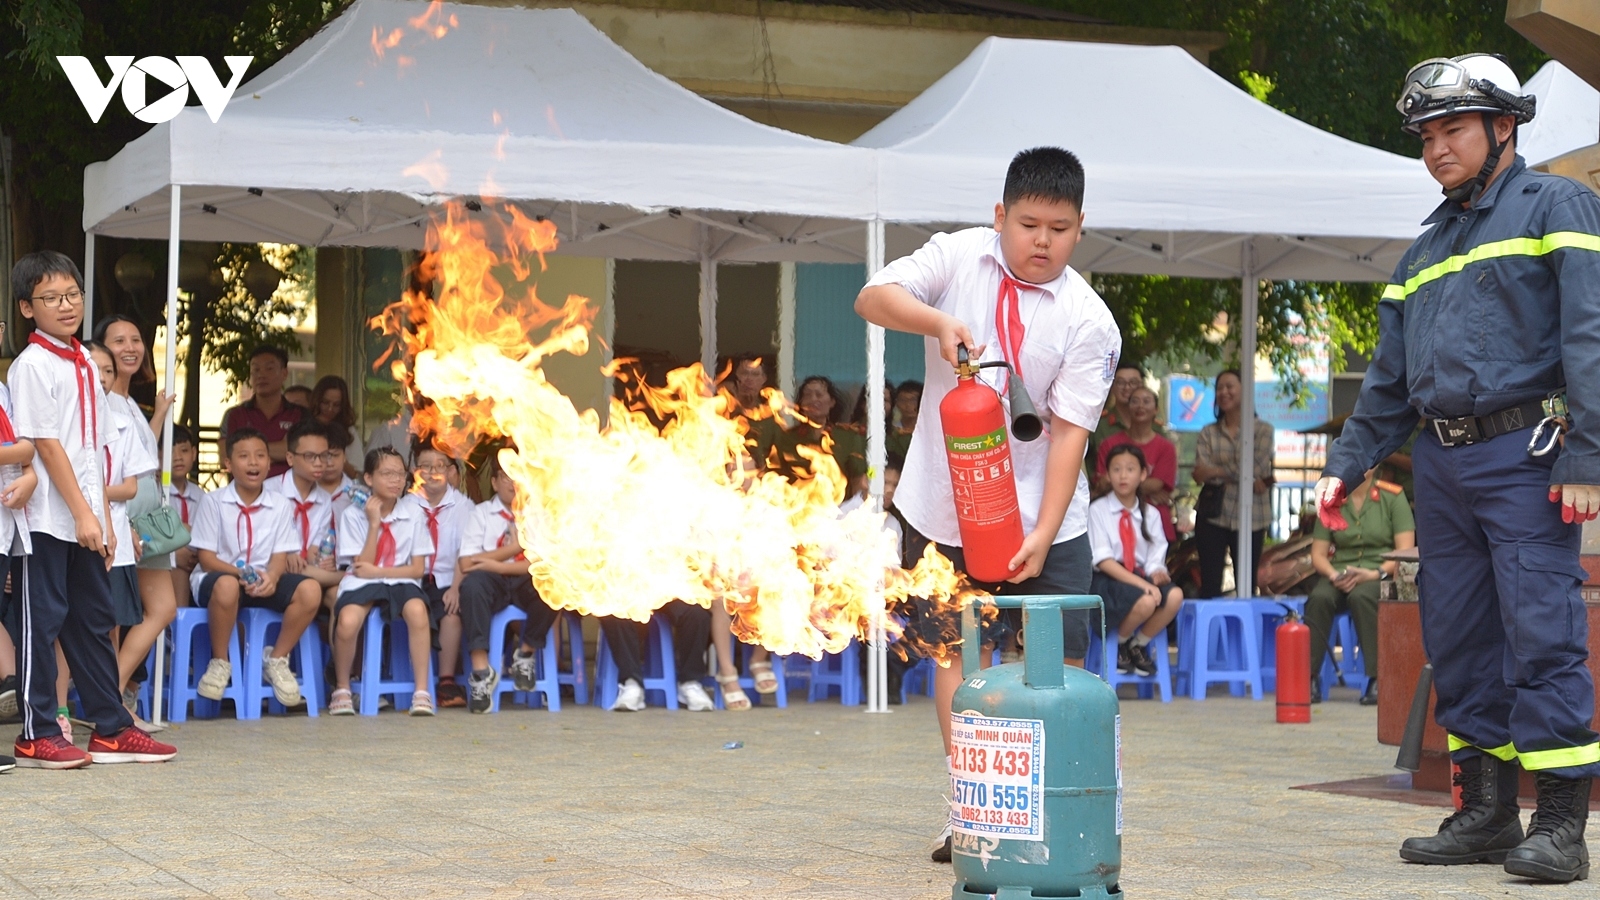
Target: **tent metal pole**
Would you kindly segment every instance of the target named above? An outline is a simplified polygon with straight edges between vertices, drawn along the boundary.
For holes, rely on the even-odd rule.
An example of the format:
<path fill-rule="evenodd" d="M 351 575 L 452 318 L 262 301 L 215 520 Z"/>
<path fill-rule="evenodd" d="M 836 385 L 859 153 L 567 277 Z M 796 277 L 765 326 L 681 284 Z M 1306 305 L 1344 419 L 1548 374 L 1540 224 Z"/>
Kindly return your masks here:
<path fill-rule="evenodd" d="M 699 307 L 701 362 L 708 380 L 713 383 L 717 376 L 717 288 L 716 263 L 711 255 L 708 225 L 700 224 L 700 257 Z"/>
<path fill-rule="evenodd" d="M 795 386 L 794 363 L 796 344 L 796 315 L 795 298 L 797 271 L 795 262 L 781 262 L 779 266 L 778 303 L 778 341 L 776 371 L 779 391 L 786 397 L 793 396 Z"/>
<path fill-rule="evenodd" d="M 91 228 L 85 232 L 84 277 L 84 303 L 81 340 L 88 341 L 92 334 L 95 304 L 95 266 L 96 234 Z"/>
<path fill-rule="evenodd" d="M 164 390 L 170 395 L 175 395 L 177 340 L 178 285 L 180 241 L 181 185 L 171 184 L 166 303 L 166 331 L 164 345 Z M 166 647 L 166 630 L 157 635 L 155 650 L 155 667 L 153 672 L 151 721 L 156 724 L 162 723 L 163 683 Z M 163 423 L 160 489 L 164 500 L 171 487 L 172 437 L 175 414 L 170 410 Z"/>
<path fill-rule="evenodd" d="M 869 491 L 871 505 L 881 511 L 883 491 L 883 472 L 886 461 L 886 442 L 885 423 L 881 413 L 886 397 L 884 392 L 885 372 L 885 333 L 883 327 L 869 323 L 867 327 L 867 376 L 864 388 L 866 392 Z M 889 713 L 887 691 L 887 645 L 881 581 L 874 597 L 869 645 L 867 713 Z M 868 223 L 867 238 L 866 274 L 869 278 L 884 267 L 884 223 L 880 218 Z"/>
<path fill-rule="evenodd" d="M 1245 598 L 1253 596 L 1253 501 L 1255 437 L 1254 418 L 1254 372 L 1257 340 L 1259 285 L 1255 272 L 1255 245 L 1253 237 L 1242 244 L 1240 356 L 1241 390 L 1240 406 L 1238 508 L 1238 540 L 1234 550 L 1236 597 Z"/>

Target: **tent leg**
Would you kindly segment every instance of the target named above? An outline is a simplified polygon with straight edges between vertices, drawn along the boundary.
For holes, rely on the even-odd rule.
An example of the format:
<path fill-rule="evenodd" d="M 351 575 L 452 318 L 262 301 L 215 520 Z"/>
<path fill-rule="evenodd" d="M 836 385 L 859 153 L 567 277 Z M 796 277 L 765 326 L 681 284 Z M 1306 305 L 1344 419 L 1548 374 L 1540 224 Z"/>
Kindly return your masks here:
<path fill-rule="evenodd" d="M 778 342 L 776 369 L 779 390 L 786 397 L 793 397 L 795 386 L 794 371 L 796 312 L 795 303 L 796 277 L 796 263 L 783 261 L 779 266 L 778 309 Z"/>
<path fill-rule="evenodd" d="M 181 186 L 174 183 L 171 187 L 169 222 L 169 239 L 167 269 L 166 325 L 164 363 L 164 389 L 170 395 L 175 395 L 177 332 Z M 151 721 L 156 724 L 162 723 L 163 676 L 165 649 L 165 631 L 156 638 L 156 667 L 153 675 Z M 167 502 L 171 483 L 172 439 L 175 411 L 169 411 L 163 422 L 161 472 L 161 494 L 163 502 Z"/>
<path fill-rule="evenodd" d="M 1240 343 L 1241 403 L 1240 408 L 1238 510 L 1238 540 L 1234 549 L 1236 596 L 1244 598 L 1253 596 L 1253 584 L 1255 573 L 1251 564 L 1253 541 L 1253 499 L 1255 439 L 1254 370 L 1257 343 L 1259 282 L 1255 273 L 1255 251 L 1253 239 L 1247 239 L 1242 247 L 1241 314 Z"/>
<path fill-rule="evenodd" d="M 84 303 L 81 340 L 88 341 L 92 335 L 95 307 L 96 234 L 92 230 L 85 232 L 84 275 Z"/>
<path fill-rule="evenodd" d="M 710 256 L 709 229 L 704 225 L 700 225 L 701 241 L 699 299 L 701 350 L 701 363 L 708 379 L 714 384 L 717 375 L 717 280 L 716 261 Z"/>
<path fill-rule="evenodd" d="M 885 333 L 883 327 L 869 323 L 867 330 L 867 380 L 863 389 L 866 393 L 869 491 L 872 503 L 877 509 L 882 509 L 883 471 L 886 462 L 886 440 L 885 423 L 881 411 L 886 398 L 884 391 L 885 373 Z M 880 582 L 872 607 L 872 618 L 868 649 L 867 713 L 889 713 L 887 690 L 887 645 L 885 625 L 886 612 Z M 877 273 L 884 265 L 884 222 L 875 219 L 868 223 L 866 269 L 868 277 Z"/>

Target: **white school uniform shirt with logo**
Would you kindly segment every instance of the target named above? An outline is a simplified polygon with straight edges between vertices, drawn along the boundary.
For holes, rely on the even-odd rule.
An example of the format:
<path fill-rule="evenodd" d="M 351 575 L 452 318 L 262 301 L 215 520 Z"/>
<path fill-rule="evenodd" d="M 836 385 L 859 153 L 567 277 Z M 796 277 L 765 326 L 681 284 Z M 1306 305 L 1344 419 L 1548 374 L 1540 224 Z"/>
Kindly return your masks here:
<path fill-rule="evenodd" d="M 153 430 L 138 403 L 132 397 L 110 392 L 106 395 L 108 405 L 129 423 L 129 439 L 138 445 L 138 452 L 143 458 L 153 461 L 147 471 L 141 468 L 129 468 L 128 473 L 138 478 L 159 472 L 161 456 L 158 442 Z"/>
<path fill-rule="evenodd" d="M 85 430 L 80 423 L 80 394 L 74 364 L 30 343 L 13 361 L 7 375 L 15 410 L 13 421 L 16 436 L 30 440 L 53 439 L 61 444 L 83 497 L 104 530 L 110 528 L 105 516 L 105 469 L 103 450 L 112 432 L 111 418 L 96 369 L 85 348 L 79 351 L 90 366 L 85 375 L 87 394 L 93 398 L 96 415 L 84 409 L 82 421 L 92 426 L 85 440 Z M 38 483 L 25 508 L 29 531 L 44 533 L 69 544 L 77 544 L 76 524 L 69 507 L 36 452 L 33 464 Z M 41 333 L 41 337 L 63 348 L 68 345 Z"/>
<path fill-rule="evenodd" d="M 135 430 L 140 427 L 140 421 L 130 417 L 125 406 L 112 400 L 108 405 L 114 429 L 104 454 L 110 461 L 107 478 L 108 486 L 116 485 L 129 477 L 137 478 L 151 473 L 160 465 L 139 440 Z M 110 506 L 112 523 L 111 529 L 117 541 L 112 566 L 134 566 L 138 560 L 133 547 L 132 532 L 126 501 L 111 501 Z"/>
<path fill-rule="evenodd" d="M 1115 494 L 1108 494 L 1089 504 L 1089 534 L 1092 558 L 1091 565 L 1097 567 L 1100 562 L 1110 559 L 1120 563 L 1124 562 L 1124 549 L 1120 531 L 1121 514 L 1126 509 L 1131 513 L 1135 542 L 1135 560 L 1146 577 L 1166 572 L 1167 543 L 1160 512 L 1154 505 L 1143 504 L 1143 528 L 1138 507 L 1128 509 Z"/>
<path fill-rule="evenodd" d="M 1024 533 L 1035 527 L 1043 494 L 1052 415 L 1094 432 L 1120 356 L 1121 340 L 1116 323 L 1102 300 L 1082 277 L 1069 267 L 1056 281 L 1019 290 L 1019 310 L 1024 329 L 1020 363 L 1028 392 L 1045 425 L 1045 433 L 1032 442 L 1009 441 Z M 891 262 L 868 281 L 868 286 L 898 284 L 923 303 L 955 317 L 968 326 L 975 342 L 986 347 L 980 361 L 1003 360 L 1000 338 L 995 329 L 995 312 L 1002 275 L 1006 272 L 997 232 L 986 226 L 939 234 L 912 255 Z M 921 534 L 938 543 L 959 546 L 961 542 L 938 407 L 957 382 L 952 366 L 940 357 L 937 339 L 925 338 L 925 381 L 919 415 L 894 503 Z M 1053 544 L 1087 533 L 1088 482 L 1081 469 L 1074 494 Z M 991 368 L 978 377 L 993 387 L 1005 383 Z M 1010 415 L 1005 392 L 1000 399 Z"/>
<path fill-rule="evenodd" d="M 293 509 L 281 492 L 270 489 L 269 478 L 253 505 L 240 501 L 236 483 L 231 483 L 204 496 L 195 515 L 191 531 L 191 547 L 197 551 L 206 550 L 212 551 L 223 565 L 232 565 L 242 557 L 259 573 L 264 573 L 274 552 L 293 553 L 299 550 L 298 534 L 291 521 Z M 206 573 L 200 565 L 191 574 L 191 585 L 196 597 Z M 243 507 L 254 505 L 262 507 L 249 515 L 249 522 L 243 521 Z"/>
<path fill-rule="evenodd" d="M 448 487 L 438 506 L 430 505 L 425 494 L 419 491 L 412 494 L 416 501 L 423 517 L 423 527 L 427 529 L 428 515 L 432 510 L 437 519 L 438 538 L 425 570 L 434 576 L 436 586 L 442 589 L 452 586 L 457 561 L 461 552 L 463 534 L 475 513 L 475 506 L 465 494 L 452 487 Z"/>
<path fill-rule="evenodd" d="M 12 557 L 31 554 L 31 538 L 27 524 L 25 510 L 14 510 L 0 505 L 0 551 Z M 0 465 L 0 489 L 22 476 L 22 466 L 18 464 Z M 12 404 L 9 390 L 5 384 L 0 383 L 0 406 L 9 420 L 12 415 Z"/>
<path fill-rule="evenodd" d="M 313 552 L 331 527 L 333 498 L 320 484 L 313 484 L 309 497 L 302 497 L 291 471 L 267 480 L 263 490 L 271 490 L 281 495 L 289 504 L 290 525 L 296 540 L 295 553 L 308 553 Z M 309 528 L 303 528 L 297 504 L 304 502 L 312 503 L 305 513 Z"/>
<path fill-rule="evenodd" d="M 477 504 L 469 521 L 462 534 L 460 556 L 473 555 L 492 551 L 515 539 L 515 535 L 507 535 L 515 525 L 514 520 L 508 521 L 505 516 L 510 513 L 497 496 L 490 500 Z"/>
<path fill-rule="evenodd" d="M 407 494 L 400 497 L 389 515 L 380 521 L 388 524 L 395 541 L 394 567 L 409 565 L 414 557 L 431 555 L 434 550 L 426 524 L 426 518 L 414 496 Z M 338 531 L 338 558 L 341 566 L 349 567 L 362 550 L 368 535 L 368 524 L 365 509 L 352 506 L 342 514 Z M 420 578 L 398 578 L 364 579 L 347 573 L 340 583 L 338 592 L 341 596 L 349 592 L 371 584 L 411 584 L 420 586 Z"/>

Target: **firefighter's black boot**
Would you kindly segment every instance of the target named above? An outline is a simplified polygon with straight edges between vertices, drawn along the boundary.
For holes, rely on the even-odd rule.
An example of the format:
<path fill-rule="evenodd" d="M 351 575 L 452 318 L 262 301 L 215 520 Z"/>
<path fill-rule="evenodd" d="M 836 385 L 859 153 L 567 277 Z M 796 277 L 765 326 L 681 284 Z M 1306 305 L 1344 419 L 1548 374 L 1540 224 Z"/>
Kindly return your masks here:
<path fill-rule="evenodd" d="M 1501 863 L 1523 838 L 1517 799 L 1519 767 L 1485 754 L 1461 762 L 1453 783 L 1462 788 L 1462 808 L 1445 819 L 1436 835 L 1405 839 L 1399 852 L 1402 859 L 1423 864 L 1452 865 L 1486 862 Z"/>
<path fill-rule="evenodd" d="M 1506 856 L 1504 867 L 1509 874 L 1550 882 L 1567 882 L 1586 879 L 1589 873 L 1589 856 L 1584 840 L 1592 778 L 1565 779 L 1540 772 L 1535 777 L 1538 799 L 1526 838 Z"/>

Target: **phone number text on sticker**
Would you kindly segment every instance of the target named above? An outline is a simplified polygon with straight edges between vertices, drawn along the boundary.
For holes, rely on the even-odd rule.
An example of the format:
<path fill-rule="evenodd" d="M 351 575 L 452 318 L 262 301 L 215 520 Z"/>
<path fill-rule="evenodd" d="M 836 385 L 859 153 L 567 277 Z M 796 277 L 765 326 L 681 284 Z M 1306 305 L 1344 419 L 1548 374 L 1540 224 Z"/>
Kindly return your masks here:
<path fill-rule="evenodd" d="M 972 715 L 952 714 L 951 803 L 951 823 L 954 831 L 1017 840 L 1043 841 L 1043 786 L 1044 722 L 1036 719 L 998 719 Z"/>

